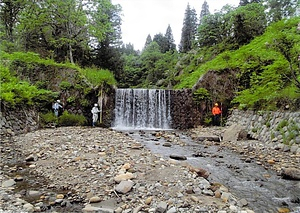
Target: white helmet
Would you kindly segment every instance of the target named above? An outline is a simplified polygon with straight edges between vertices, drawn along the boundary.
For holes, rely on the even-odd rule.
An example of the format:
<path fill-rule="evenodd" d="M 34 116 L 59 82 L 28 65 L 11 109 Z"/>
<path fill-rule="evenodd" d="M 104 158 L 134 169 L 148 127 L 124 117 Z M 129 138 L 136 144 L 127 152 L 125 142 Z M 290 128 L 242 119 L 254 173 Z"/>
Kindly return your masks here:
<path fill-rule="evenodd" d="M 60 103 L 60 100 L 57 100 L 58 103 Z"/>
<path fill-rule="evenodd" d="M 95 107 L 99 105 L 98 104 L 94 104 Z"/>

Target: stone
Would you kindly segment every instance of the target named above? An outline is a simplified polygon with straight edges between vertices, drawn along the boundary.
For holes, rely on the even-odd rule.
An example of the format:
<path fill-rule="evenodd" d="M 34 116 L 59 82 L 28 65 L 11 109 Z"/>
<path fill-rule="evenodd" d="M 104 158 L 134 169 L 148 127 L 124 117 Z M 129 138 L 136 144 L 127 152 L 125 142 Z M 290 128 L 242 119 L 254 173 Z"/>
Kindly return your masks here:
<path fill-rule="evenodd" d="M 118 183 L 122 182 L 120 181 L 129 180 L 135 178 L 135 175 L 129 172 L 126 172 L 128 173 L 117 175 L 118 176 L 114 177 L 114 180 Z"/>
<path fill-rule="evenodd" d="M 171 159 L 180 160 L 187 160 L 187 157 L 186 156 L 178 155 L 171 155 L 169 156 Z"/>
<path fill-rule="evenodd" d="M 168 206 L 168 204 L 166 202 L 160 201 L 156 209 L 155 213 L 164 213 L 166 210 Z"/>
<path fill-rule="evenodd" d="M 100 208 L 99 207 L 95 207 L 90 205 L 87 205 L 81 210 L 85 213 L 92 213 L 100 211 Z"/>
<path fill-rule="evenodd" d="M 9 180 L 2 182 L 1 186 L 7 188 L 12 186 L 16 184 L 16 183 L 13 179 L 9 179 Z"/>
<path fill-rule="evenodd" d="M 223 192 L 221 196 L 221 198 L 223 201 L 223 202 L 227 203 L 231 198 L 232 197 L 231 193 Z"/>
<path fill-rule="evenodd" d="M 284 179 L 299 180 L 300 180 L 300 169 L 294 168 L 282 168 L 281 173 L 282 178 Z"/>
<path fill-rule="evenodd" d="M 102 199 L 101 198 L 97 196 L 94 196 L 90 198 L 89 201 L 90 203 L 94 203 L 101 202 Z"/>
<path fill-rule="evenodd" d="M 270 159 L 266 161 L 270 164 L 275 164 L 275 160 L 271 159 Z"/>
<path fill-rule="evenodd" d="M 223 141 L 237 141 L 238 136 L 239 132 L 244 128 L 242 126 L 237 124 L 234 124 L 232 125 L 228 128 L 226 130 L 223 134 Z"/>
<path fill-rule="evenodd" d="M 56 197 L 58 199 L 63 199 L 64 197 L 64 195 L 62 194 L 57 194 Z"/>
<path fill-rule="evenodd" d="M 145 204 L 148 205 L 150 204 L 153 198 L 152 196 L 150 197 L 149 197 L 145 200 Z"/>
<path fill-rule="evenodd" d="M 237 204 L 239 207 L 243 207 L 248 205 L 248 204 L 247 200 L 243 198 L 243 199 L 238 200 Z"/>
<path fill-rule="evenodd" d="M 121 181 L 115 188 L 116 191 L 120 193 L 124 194 L 128 192 L 132 189 L 134 183 L 132 181 L 128 180 L 129 181 Z"/>
<path fill-rule="evenodd" d="M 171 207 L 169 210 L 168 209 L 166 213 L 177 213 L 177 211 L 175 207 Z"/>
<path fill-rule="evenodd" d="M 23 208 L 30 213 L 33 212 L 34 212 L 34 206 L 31 204 L 29 203 L 27 203 L 23 205 Z"/>
<path fill-rule="evenodd" d="M 39 191 L 34 190 L 30 190 L 29 192 L 28 190 L 28 196 L 37 197 L 35 196 L 40 196 L 42 193 Z"/>

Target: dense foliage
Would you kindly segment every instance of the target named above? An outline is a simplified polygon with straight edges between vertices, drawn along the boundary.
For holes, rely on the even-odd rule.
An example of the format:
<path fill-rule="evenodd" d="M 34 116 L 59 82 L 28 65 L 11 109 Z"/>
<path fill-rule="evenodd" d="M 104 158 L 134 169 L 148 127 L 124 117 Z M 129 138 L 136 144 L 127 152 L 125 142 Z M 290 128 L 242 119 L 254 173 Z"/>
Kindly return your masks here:
<path fill-rule="evenodd" d="M 30 52 L 15 52 L 11 54 L 3 52 L 1 52 L 1 60 L 0 71 L 1 75 L 0 100 L 13 105 L 38 105 L 41 107 L 45 105 L 59 97 L 58 91 L 54 92 L 44 87 L 49 81 L 45 82 L 41 81 L 33 82 L 26 81 L 26 77 L 22 80 L 18 77 L 17 69 L 29 70 L 29 71 L 38 69 L 39 71 L 42 67 L 46 67 L 49 71 L 58 68 L 75 70 L 81 77 L 83 81 L 85 80 L 91 87 L 95 87 L 105 83 L 109 85 L 115 85 L 116 81 L 112 73 L 107 70 L 102 70 L 94 68 L 93 69 L 89 68 L 85 69 L 79 67 L 73 64 L 67 63 L 58 63 L 51 59 L 46 59 L 40 58 L 38 54 Z M 67 81 L 62 81 L 59 85 L 59 90 L 67 90 L 71 88 L 80 89 L 81 85 L 74 85 Z M 27 76 L 30 76 L 35 73 L 28 73 Z"/>
<path fill-rule="evenodd" d="M 112 5 L 111 0 L 93 0 L 89 1 L 73 0 L 49 0 L 45 1 L 21 0 L 0 1 L 0 48 L 4 51 L 1 55 L 1 99 L 13 104 L 24 102 L 30 105 L 38 97 L 54 96 L 58 94 L 42 90 L 47 82 L 37 82 L 33 85 L 23 77 L 17 76 L 19 70 L 26 70 L 27 74 L 32 76 L 42 68 L 50 70 L 56 67 L 75 70 L 83 77 L 90 87 L 96 87 L 104 83 L 115 84 L 119 87 L 170 88 L 193 88 L 208 71 L 216 71 L 223 74 L 228 72 L 238 83 L 235 89 L 235 98 L 231 104 L 238 104 L 242 107 L 275 109 L 285 104 L 294 105 L 299 102 L 299 30 L 297 26 L 300 21 L 297 17 L 297 0 L 241 0 L 239 5 L 236 9 L 226 4 L 221 10 L 211 14 L 209 10 L 209 6 L 205 0 L 198 16 L 195 9 L 188 4 L 184 16 L 180 43 L 177 51 L 174 41 L 171 26 L 168 25 L 165 34 L 158 33 L 151 38 L 150 33 L 145 40 L 145 47 L 140 51 L 135 51 L 133 44 L 122 44 L 121 39 L 121 14 L 122 8 L 118 5 Z M 59 88 L 66 91 L 77 86 L 63 79 L 59 84 Z M 205 93 L 206 100 L 211 99 L 213 95 L 208 88 L 203 88 Z M 68 97 L 70 104 L 74 98 Z M 46 95 L 37 95 L 39 92 Z"/>

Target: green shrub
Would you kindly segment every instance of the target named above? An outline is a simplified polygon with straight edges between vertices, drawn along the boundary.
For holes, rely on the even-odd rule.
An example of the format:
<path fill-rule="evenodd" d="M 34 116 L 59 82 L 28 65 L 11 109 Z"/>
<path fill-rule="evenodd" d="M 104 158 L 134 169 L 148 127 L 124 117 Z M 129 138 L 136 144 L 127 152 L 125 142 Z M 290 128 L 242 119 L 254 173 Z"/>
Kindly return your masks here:
<path fill-rule="evenodd" d="M 75 103 L 76 97 L 72 96 L 71 96 L 67 99 L 67 103 L 70 104 Z"/>
<path fill-rule="evenodd" d="M 41 127 L 45 127 L 53 124 L 56 124 L 58 120 L 57 121 L 57 117 L 56 117 L 53 112 L 49 111 L 49 112 L 42 114 L 40 114 L 40 119 L 41 117 L 40 123 Z"/>
<path fill-rule="evenodd" d="M 67 111 L 64 111 L 62 115 L 58 118 L 58 122 L 59 126 L 79 126 L 83 125 L 87 122 L 85 117 L 82 115 L 69 114 Z"/>
<path fill-rule="evenodd" d="M 60 89 L 63 90 L 67 90 L 71 88 L 72 84 L 71 83 L 66 81 L 62 81 L 59 86 L 60 86 Z"/>
<path fill-rule="evenodd" d="M 211 116 L 206 116 L 204 119 L 204 124 L 208 126 L 211 124 L 212 124 L 212 120 Z"/>

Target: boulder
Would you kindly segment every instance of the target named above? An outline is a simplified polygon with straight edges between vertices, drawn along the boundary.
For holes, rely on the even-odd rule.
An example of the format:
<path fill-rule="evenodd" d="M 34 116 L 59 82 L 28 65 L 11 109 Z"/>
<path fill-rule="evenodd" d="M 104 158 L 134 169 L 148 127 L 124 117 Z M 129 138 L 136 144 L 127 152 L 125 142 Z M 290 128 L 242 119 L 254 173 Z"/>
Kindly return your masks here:
<path fill-rule="evenodd" d="M 281 175 L 283 179 L 296 180 L 300 180 L 300 169 L 294 168 L 282 168 L 281 173 Z"/>

